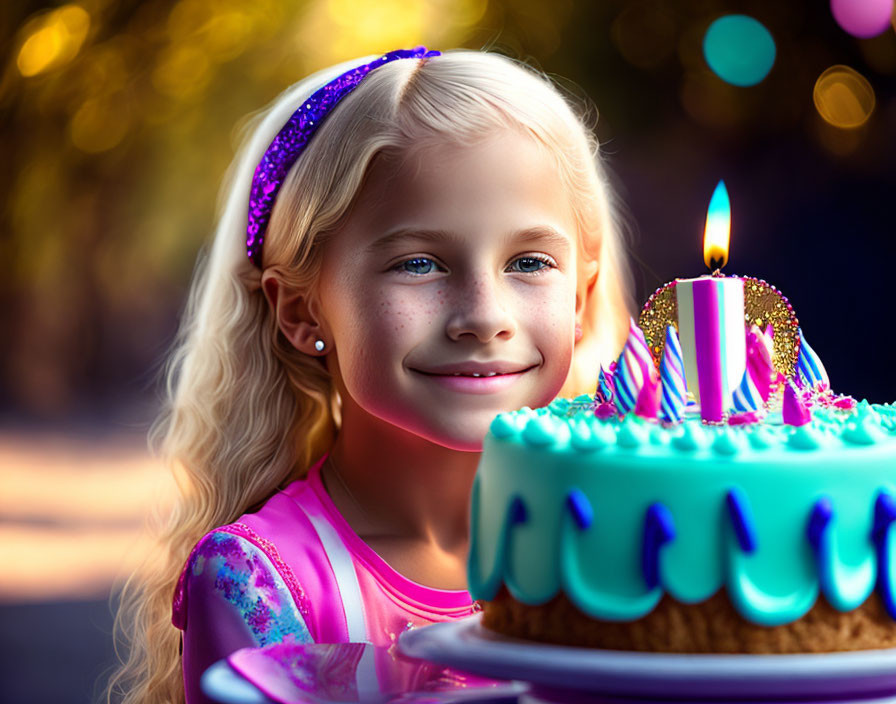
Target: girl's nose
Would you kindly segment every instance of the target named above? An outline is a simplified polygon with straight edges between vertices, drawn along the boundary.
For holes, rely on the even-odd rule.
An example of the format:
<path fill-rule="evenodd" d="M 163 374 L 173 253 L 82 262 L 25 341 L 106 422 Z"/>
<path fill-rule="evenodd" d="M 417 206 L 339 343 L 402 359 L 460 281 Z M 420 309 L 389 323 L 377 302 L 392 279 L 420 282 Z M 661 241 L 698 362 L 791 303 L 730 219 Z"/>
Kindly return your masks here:
<path fill-rule="evenodd" d="M 497 337 L 511 338 L 516 333 L 516 321 L 506 304 L 500 282 L 494 281 L 488 276 L 481 276 L 455 292 L 453 303 L 446 327 L 446 334 L 453 340 L 459 340 L 465 335 L 472 335 L 481 342 L 488 342 Z"/>

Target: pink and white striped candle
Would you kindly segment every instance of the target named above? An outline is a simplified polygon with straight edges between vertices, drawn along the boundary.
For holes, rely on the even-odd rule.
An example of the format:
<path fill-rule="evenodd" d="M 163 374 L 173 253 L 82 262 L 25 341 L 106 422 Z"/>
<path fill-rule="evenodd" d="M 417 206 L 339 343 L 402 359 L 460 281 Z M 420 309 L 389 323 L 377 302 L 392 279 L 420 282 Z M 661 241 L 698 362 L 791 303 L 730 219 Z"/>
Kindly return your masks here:
<path fill-rule="evenodd" d="M 688 389 L 693 393 L 700 407 L 701 418 L 705 421 L 722 422 L 725 414 L 733 405 L 732 394 L 742 379 L 746 365 L 746 356 L 743 279 L 714 275 L 690 279 L 678 279 L 675 286 L 678 306 L 678 328 Z"/>

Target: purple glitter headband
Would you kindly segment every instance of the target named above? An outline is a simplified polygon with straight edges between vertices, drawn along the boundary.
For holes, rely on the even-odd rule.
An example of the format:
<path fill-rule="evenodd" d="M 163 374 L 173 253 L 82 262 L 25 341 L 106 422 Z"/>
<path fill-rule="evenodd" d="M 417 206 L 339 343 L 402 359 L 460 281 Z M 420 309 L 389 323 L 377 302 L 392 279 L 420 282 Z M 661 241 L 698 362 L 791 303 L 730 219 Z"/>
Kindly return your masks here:
<path fill-rule="evenodd" d="M 247 255 L 260 269 L 263 240 L 274 202 L 289 170 L 306 146 L 328 113 L 338 104 L 341 99 L 355 89 L 372 70 L 396 59 L 409 58 L 426 58 L 440 55 L 440 51 L 428 50 L 421 45 L 413 49 L 392 51 L 367 64 L 349 70 L 319 89 L 296 110 L 271 143 L 254 173 L 249 202 L 247 236 Z"/>

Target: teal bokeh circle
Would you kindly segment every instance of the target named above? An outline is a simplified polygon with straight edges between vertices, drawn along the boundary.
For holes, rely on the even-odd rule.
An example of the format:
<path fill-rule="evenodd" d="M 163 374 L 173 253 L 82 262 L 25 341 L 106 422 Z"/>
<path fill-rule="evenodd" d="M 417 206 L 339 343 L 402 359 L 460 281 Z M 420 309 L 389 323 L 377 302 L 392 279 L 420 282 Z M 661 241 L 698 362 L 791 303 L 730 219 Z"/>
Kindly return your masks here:
<path fill-rule="evenodd" d="M 703 39 L 703 48 L 704 56 L 709 66 L 722 80 L 737 86 L 751 86 L 760 82 L 766 77 L 773 66 L 776 54 L 776 45 L 770 33 L 763 24 L 751 17 L 744 15 L 727 15 L 717 19 L 710 25 Z"/>

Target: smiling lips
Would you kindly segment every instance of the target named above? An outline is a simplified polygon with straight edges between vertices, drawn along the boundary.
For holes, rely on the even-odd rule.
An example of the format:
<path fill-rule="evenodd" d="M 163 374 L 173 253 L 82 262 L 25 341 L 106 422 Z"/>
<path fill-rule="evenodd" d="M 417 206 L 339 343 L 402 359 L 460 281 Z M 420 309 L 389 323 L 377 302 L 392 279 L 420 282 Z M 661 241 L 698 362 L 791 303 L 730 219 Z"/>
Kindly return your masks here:
<path fill-rule="evenodd" d="M 428 377 L 441 386 L 453 391 L 484 394 L 493 393 L 508 388 L 535 365 L 524 366 L 518 363 L 496 361 L 491 363 L 468 362 L 457 364 L 440 366 L 425 370 L 413 370 Z"/>

